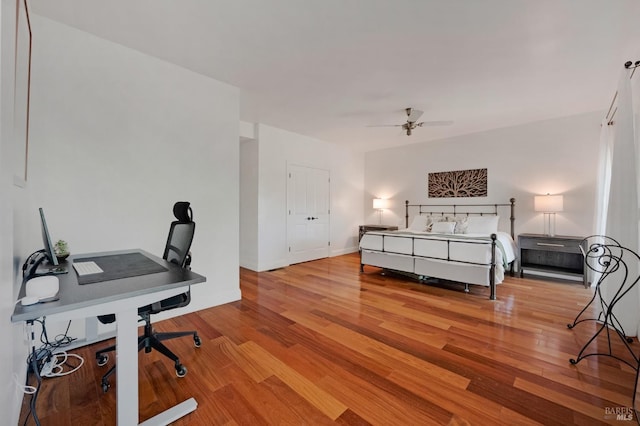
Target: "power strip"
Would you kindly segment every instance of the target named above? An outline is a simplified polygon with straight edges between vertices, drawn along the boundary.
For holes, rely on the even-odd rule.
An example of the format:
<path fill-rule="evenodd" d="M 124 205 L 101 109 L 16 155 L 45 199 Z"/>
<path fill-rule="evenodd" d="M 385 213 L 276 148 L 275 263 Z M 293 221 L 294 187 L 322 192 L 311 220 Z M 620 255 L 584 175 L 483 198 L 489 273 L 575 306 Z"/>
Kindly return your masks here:
<path fill-rule="evenodd" d="M 42 377 L 46 377 L 51 375 L 53 371 L 53 369 L 56 365 L 57 361 L 57 359 L 55 355 L 50 357 L 49 358 L 43 365 L 40 372 L 40 376 Z"/>
<path fill-rule="evenodd" d="M 50 378 L 64 376 L 72 373 L 78 370 L 84 363 L 84 359 L 80 356 L 76 354 L 70 354 L 65 351 L 53 354 L 47 357 L 40 370 L 40 376 L 44 378 Z M 77 366 L 71 366 L 66 363 L 70 358 L 74 358 L 78 364 Z M 65 372 L 65 366 L 67 367 Z"/>

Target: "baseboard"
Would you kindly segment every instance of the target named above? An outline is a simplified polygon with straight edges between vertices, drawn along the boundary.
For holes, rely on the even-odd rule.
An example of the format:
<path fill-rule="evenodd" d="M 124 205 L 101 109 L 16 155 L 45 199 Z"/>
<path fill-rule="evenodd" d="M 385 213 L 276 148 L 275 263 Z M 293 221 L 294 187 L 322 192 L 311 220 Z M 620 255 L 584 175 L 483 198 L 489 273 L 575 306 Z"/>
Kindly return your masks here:
<path fill-rule="evenodd" d="M 257 272 L 261 272 L 273 270 L 289 266 L 289 264 L 287 261 L 283 260 L 273 262 L 263 265 L 259 265 L 254 262 L 246 260 L 240 260 L 240 267 L 253 271 Z M 354 253 L 359 251 L 359 249 L 356 245 L 352 247 L 347 247 L 339 249 L 331 250 L 329 253 L 329 257 L 334 257 Z"/>
<path fill-rule="evenodd" d="M 258 266 L 257 261 L 252 260 L 240 259 L 239 265 L 240 267 L 254 271 L 258 271 Z"/>
<path fill-rule="evenodd" d="M 330 255 L 330 257 L 334 257 L 349 254 L 354 253 L 359 251 L 358 247 L 353 246 L 355 247 L 348 247 L 340 249 L 335 250 L 331 250 Z"/>
<path fill-rule="evenodd" d="M 290 263 L 286 260 L 281 260 L 273 262 L 261 265 L 254 271 L 258 272 L 263 272 L 286 267 L 290 265 Z"/>

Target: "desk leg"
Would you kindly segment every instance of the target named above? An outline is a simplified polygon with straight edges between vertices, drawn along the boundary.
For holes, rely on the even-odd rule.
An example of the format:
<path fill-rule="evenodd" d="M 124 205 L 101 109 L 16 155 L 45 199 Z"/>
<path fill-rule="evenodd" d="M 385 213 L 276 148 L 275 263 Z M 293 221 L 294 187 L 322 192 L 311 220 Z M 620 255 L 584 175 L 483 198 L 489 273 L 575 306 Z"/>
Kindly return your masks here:
<path fill-rule="evenodd" d="M 116 376 L 117 380 L 116 393 L 117 425 L 134 425 L 138 424 L 139 418 L 138 406 L 139 402 L 138 391 L 138 383 L 137 318 L 137 308 L 133 308 L 117 313 L 116 314 Z"/>
<path fill-rule="evenodd" d="M 98 321 L 97 317 L 90 317 L 85 319 L 85 338 L 88 343 L 93 343 L 98 341 Z"/>

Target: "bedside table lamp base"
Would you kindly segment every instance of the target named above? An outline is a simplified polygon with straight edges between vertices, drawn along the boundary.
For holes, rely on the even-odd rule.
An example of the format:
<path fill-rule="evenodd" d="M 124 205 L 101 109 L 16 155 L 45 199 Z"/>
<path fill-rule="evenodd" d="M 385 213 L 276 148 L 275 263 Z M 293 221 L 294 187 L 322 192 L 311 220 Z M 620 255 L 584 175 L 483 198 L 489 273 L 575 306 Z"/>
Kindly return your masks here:
<path fill-rule="evenodd" d="M 378 210 L 379 220 L 379 222 L 380 226 L 382 223 L 382 219 L 383 209 L 388 208 L 389 206 L 389 200 L 385 199 L 378 198 L 374 198 L 373 201 L 373 209 Z"/>
<path fill-rule="evenodd" d="M 550 236 L 554 236 L 555 234 L 556 217 L 556 213 L 549 213 L 545 212 L 544 214 L 543 212 L 544 226 L 544 235 Z"/>

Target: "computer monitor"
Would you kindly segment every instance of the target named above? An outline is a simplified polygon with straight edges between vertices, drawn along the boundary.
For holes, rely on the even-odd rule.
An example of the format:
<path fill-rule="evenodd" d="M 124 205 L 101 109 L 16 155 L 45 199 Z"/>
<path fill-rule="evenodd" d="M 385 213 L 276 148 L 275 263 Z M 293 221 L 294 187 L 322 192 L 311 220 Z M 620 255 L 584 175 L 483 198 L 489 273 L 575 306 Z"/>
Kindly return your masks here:
<path fill-rule="evenodd" d="M 43 209 L 39 208 L 41 223 L 41 229 L 43 244 L 44 248 L 40 251 L 39 250 L 40 255 L 37 261 L 35 261 L 30 269 L 29 274 L 31 276 L 58 274 L 65 274 L 69 272 L 65 265 L 60 265 L 56 256 L 45 218 Z"/>
<path fill-rule="evenodd" d="M 39 211 L 41 222 L 41 231 L 43 243 L 43 248 L 31 254 L 27 259 L 23 265 L 23 278 L 28 279 L 42 275 L 61 274 L 69 273 L 67 267 L 59 264 L 58 259 L 55 254 L 54 246 L 51 240 L 48 229 L 43 209 L 39 207 Z"/>
<path fill-rule="evenodd" d="M 44 248 L 44 254 L 48 262 L 52 265 L 57 266 L 59 265 L 49 233 L 44 213 L 43 208 L 39 208 L 40 217 L 41 221 L 41 230 Z"/>

